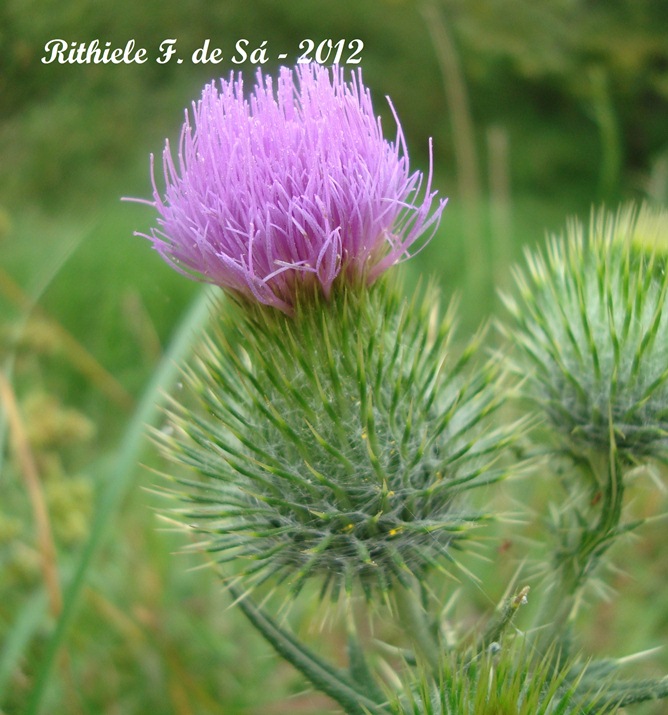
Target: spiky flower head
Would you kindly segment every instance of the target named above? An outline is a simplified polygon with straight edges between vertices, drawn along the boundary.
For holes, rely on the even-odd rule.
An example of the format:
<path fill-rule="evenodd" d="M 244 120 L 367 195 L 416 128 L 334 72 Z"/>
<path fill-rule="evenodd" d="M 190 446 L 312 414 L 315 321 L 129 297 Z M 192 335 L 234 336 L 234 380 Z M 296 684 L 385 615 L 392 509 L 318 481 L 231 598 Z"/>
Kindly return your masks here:
<path fill-rule="evenodd" d="M 391 265 L 411 255 L 423 233 L 436 226 L 445 203 L 441 201 L 432 213 L 431 165 L 423 194 L 423 173 L 410 171 L 403 134 L 398 122 L 395 142 L 386 141 L 360 72 L 345 81 L 343 69 L 300 64 L 295 70 L 282 68 L 276 82 L 258 70 L 256 86 L 246 99 L 241 75 L 207 85 L 200 99 L 186 115 L 175 159 L 168 141 L 161 158 L 166 188 L 162 196 L 153 176 L 153 205 L 161 216 L 148 237 L 165 261 L 192 278 L 212 283 L 290 313 L 294 304 L 296 285 L 315 282 L 327 296 L 338 275 L 372 282 Z"/>
<path fill-rule="evenodd" d="M 491 429 L 488 418 L 501 401 L 495 368 L 489 364 L 467 374 L 476 345 L 457 355 L 452 346 L 452 315 L 436 322 L 434 295 L 405 304 L 387 281 L 379 281 L 367 291 L 333 291 L 328 303 L 321 295 L 298 302 L 295 318 L 259 305 L 227 311 L 218 320 L 187 380 L 200 401 L 200 409 L 174 408 L 172 434 L 160 437 L 170 457 L 193 468 L 203 479 L 177 478 L 176 495 L 192 504 L 184 509 L 183 519 L 203 536 L 198 548 L 208 549 L 221 562 L 233 561 L 248 588 L 266 579 L 286 580 L 296 593 L 310 577 L 320 577 L 323 588 L 333 596 L 360 583 L 369 594 L 453 561 L 457 552 L 449 548 L 485 517 L 467 505 L 466 492 L 499 479 L 505 471 L 498 460 L 513 428 Z"/>
<path fill-rule="evenodd" d="M 552 237 L 545 253 L 527 251 L 527 270 L 517 272 L 519 298 L 506 300 L 515 322 L 510 334 L 520 349 L 520 371 L 528 374 L 525 393 L 540 405 L 553 429 L 576 451 L 593 450 L 608 454 L 612 448 L 629 463 L 649 458 L 668 459 L 668 218 L 667 212 L 627 207 L 614 214 L 604 210 L 593 213 L 588 229 L 575 220 L 568 226 L 565 237 Z"/>

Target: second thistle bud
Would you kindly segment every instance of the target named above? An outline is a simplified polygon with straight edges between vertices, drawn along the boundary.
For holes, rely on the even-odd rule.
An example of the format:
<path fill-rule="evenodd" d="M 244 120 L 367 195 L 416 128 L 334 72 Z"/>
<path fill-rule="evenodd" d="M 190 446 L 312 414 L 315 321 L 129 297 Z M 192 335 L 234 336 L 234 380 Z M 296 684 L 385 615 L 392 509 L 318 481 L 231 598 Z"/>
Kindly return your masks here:
<path fill-rule="evenodd" d="M 649 457 L 665 461 L 668 454 L 668 213 L 629 207 L 613 215 L 603 210 L 593 215 L 588 231 L 578 222 L 571 223 L 564 239 L 552 238 L 545 254 L 527 252 L 527 271 L 517 273 L 519 298 L 506 300 L 515 322 L 512 337 L 519 347 L 522 374 L 529 373 L 525 391 L 544 411 L 550 424 L 574 451 L 591 450 L 608 454 L 613 447 L 622 458 L 633 463 Z"/>
<path fill-rule="evenodd" d="M 388 590 L 393 582 L 422 577 L 432 567 L 452 557 L 451 546 L 484 516 L 466 506 L 465 492 L 502 477 L 498 458 L 510 431 L 481 430 L 498 403 L 495 368 L 488 365 L 468 376 L 473 347 L 454 357 L 451 316 L 436 321 L 434 294 L 407 304 L 384 281 L 367 291 L 336 290 L 328 302 L 315 291 L 298 301 L 294 318 L 262 305 L 243 305 L 219 318 L 191 371 L 189 381 L 201 404 L 197 409 L 176 409 L 174 436 L 164 441 L 170 456 L 196 470 L 202 479 L 182 481 L 190 505 L 185 516 L 204 537 L 203 546 L 222 562 L 233 560 L 242 566 L 248 585 L 273 577 L 287 581 L 296 592 L 312 576 L 320 576 L 324 590 L 334 596 L 360 582 L 368 594 L 374 589 Z"/>

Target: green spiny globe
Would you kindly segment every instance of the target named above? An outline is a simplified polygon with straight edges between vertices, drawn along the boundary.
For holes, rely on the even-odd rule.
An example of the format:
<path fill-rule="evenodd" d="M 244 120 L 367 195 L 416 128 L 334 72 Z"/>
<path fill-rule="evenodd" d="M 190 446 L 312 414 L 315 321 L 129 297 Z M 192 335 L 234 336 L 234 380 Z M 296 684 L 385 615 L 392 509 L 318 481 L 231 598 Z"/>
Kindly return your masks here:
<path fill-rule="evenodd" d="M 575 220 L 568 226 L 565 237 L 552 237 L 545 252 L 526 251 L 527 270 L 516 272 L 519 297 L 505 299 L 515 323 L 506 332 L 519 348 L 518 371 L 527 376 L 524 393 L 537 403 L 568 448 L 576 452 L 594 450 L 608 455 L 613 447 L 624 460 L 634 463 L 651 458 L 666 461 L 668 453 L 668 212 L 628 207 L 613 214 L 603 210 L 593 214 L 588 230 Z"/>
<path fill-rule="evenodd" d="M 431 290 L 409 302 L 401 300 L 396 285 L 381 280 L 370 289 L 337 285 L 329 299 L 304 291 L 292 318 L 268 306 L 226 303 L 222 308 L 187 377 L 199 405 L 192 408 L 174 406 L 172 435 L 160 438 L 170 457 L 194 469 L 199 478 L 178 478 L 177 494 L 190 503 L 181 516 L 204 537 L 200 546 L 213 553 L 219 562 L 234 562 L 249 587 L 270 579 L 287 582 L 296 593 L 310 577 L 321 576 L 322 592 L 335 597 L 360 582 L 368 596 L 376 586 L 385 591 L 397 580 L 404 582 L 454 558 L 452 549 L 485 515 L 466 506 L 465 492 L 500 479 L 505 472 L 498 459 L 513 433 L 513 427 L 490 428 L 488 418 L 501 402 L 497 367 L 489 360 L 474 371 L 471 364 L 480 342 L 475 342 L 455 355 L 452 345 L 452 311 L 439 320 L 437 295 Z"/>

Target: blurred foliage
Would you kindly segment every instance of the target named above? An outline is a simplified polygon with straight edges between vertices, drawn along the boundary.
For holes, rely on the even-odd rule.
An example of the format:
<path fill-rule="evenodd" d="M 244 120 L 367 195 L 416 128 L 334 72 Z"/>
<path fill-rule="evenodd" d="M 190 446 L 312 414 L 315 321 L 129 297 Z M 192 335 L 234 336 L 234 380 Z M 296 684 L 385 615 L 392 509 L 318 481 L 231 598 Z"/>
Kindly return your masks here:
<path fill-rule="evenodd" d="M 603 152 L 618 151 L 622 154 L 619 169 L 629 181 L 635 172 L 645 172 L 656 156 L 667 148 L 668 137 L 663 117 L 668 99 L 668 15 L 664 4 L 656 0 L 617 0 L 606 2 L 591 0 L 546 0 L 538 4 L 523 0 L 504 2 L 500 0 L 444 0 L 453 21 L 459 30 L 473 84 L 472 95 L 487 102 L 479 108 L 481 116 L 491 111 L 494 103 L 503 103 L 510 115 L 517 115 L 521 109 L 507 93 L 509 86 L 529 98 L 538 116 L 567 118 L 569 114 L 578 124 L 568 142 L 554 142 L 553 150 L 576 160 L 583 136 L 598 128 L 600 145 L 595 154 L 581 155 L 577 173 L 583 175 L 595 173 Z M 478 82 L 498 87 L 490 94 L 474 90 Z M 611 137 L 606 135 L 606 113 L 614 124 Z M 610 191 L 618 188 L 615 175 L 604 186 Z"/>
<path fill-rule="evenodd" d="M 34 198 L 52 208 L 62 203 L 64 193 L 87 203 L 109 190 L 115 176 L 136 165 L 147 145 L 159 151 L 164 136 L 174 136 L 181 119 L 181 108 L 194 98 L 205 81 L 232 68 L 228 59 L 220 65 L 193 65 L 188 57 L 207 38 L 231 55 L 237 38 L 247 38 L 251 48 L 267 39 L 271 59 L 286 51 L 290 62 L 297 59 L 300 39 L 361 38 L 365 43 L 363 59 L 366 80 L 378 97 L 391 94 L 415 153 L 426 154 L 426 136 L 434 135 L 446 169 L 451 166 L 449 107 L 445 106 L 438 66 L 423 13 L 425 2 L 395 0 L 329 3 L 300 0 L 287 4 L 266 0 L 214 4 L 193 0 L 166 4 L 154 0 L 93 3 L 81 0 L 64 3 L 8 0 L 0 6 L 0 150 L 3 156 L 0 178 L 8 201 Z M 510 133 L 512 172 L 516 185 L 546 192 L 584 192 L 588 198 L 615 198 L 622 187 L 640 192 L 653 163 L 668 147 L 664 116 L 668 103 L 668 15 L 661 0 L 544 0 L 440 0 L 438 8 L 458 48 L 481 144 L 488 125 L 503 125 Z M 150 60 L 144 65 L 43 65 L 44 43 L 53 38 L 84 42 L 97 38 L 122 47 L 130 39 L 148 49 Z M 176 36 L 184 63 L 160 65 L 154 61 L 161 40 Z M 391 120 L 385 104 L 377 98 L 377 109 Z M 239 67 L 251 71 L 250 61 Z"/>

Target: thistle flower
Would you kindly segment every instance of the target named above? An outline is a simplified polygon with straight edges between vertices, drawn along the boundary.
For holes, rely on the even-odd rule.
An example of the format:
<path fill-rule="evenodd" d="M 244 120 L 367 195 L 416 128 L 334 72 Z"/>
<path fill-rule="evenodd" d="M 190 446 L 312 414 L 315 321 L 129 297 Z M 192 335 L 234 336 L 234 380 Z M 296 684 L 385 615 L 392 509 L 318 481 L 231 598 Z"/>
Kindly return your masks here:
<path fill-rule="evenodd" d="M 613 214 L 603 210 L 592 215 L 587 237 L 581 223 L 571 222 L 564 238 L 552 238 L 545 253 L 527 252 L 527 270 L 516 274 L 520 297 L 506 301 L 514 320 L 513 339 L 520 349 L 520 371 L 529 373 L 525 393 L 541 407 L 553 427 L 574 451 L 593 450 L 608 455 L 612 446 L 627 463 L 649 458 L 668 459 L 668 284 L 668 213 L 644 208 L 640 210 L 630 207 Z"/>
<path fill-rule="evenodd" d="M 235 308 L 220 315 L 189 374 L 188 381 L 201 406 L 195 410 L 174 406 L 171 433 L 159 435 L 169 457 L 194 469 L 203 479 L 177 477 L 176 496 L 189 502 L 181 516 L 203 538 L 196 548 L 209 550 L 220 563 L 234 562 L 246 588 L 270 578 L 287 581 L 295 593 L 312 577 L 318 577 L 331 597 L 360 583 L 367 591 L 389 589 L 396 580 L 403 583 L 456 559 L 452 546 L 487 516 L 467 505 L 466 494 L 472 489 L 492 483 L 505 475 L 499 458 L 516 425 L 490 429 L 489 416 L 504 399 L 498 390 L 497 371 L 491 363 L 467 375 L 477 343 L 456 357 L 451 347 L 452 315 L 435 324 L 434 295 L 405 304 L 388 281 L 380 281 L 366 291 L 336 291 L 327 303 L 323 297 L 298 303 L 295 319 L 262 306 Z"/>
<path fill-rule="evenodd" d="M 441 201 L 432 213 L 431 163 L 422 200 L 423 174 L 410 171 L 403 133 L 398 122 L 395 142 L 384 140 L 380 119 L 375 117 L 369 92 L 363 85 L 361 72 L 345 82 L 343 69 L 301 64 L 296 70 L 282 68 L 276 83 L 258 69 L 257 82 L 249 99 L 245 99 L 242 75 L 205 86 L 201 99 L 186 116 L 175 161 L 167 141 L 162 162 L 166 188 L 163 197 L 157 187 L 152 158 L 153 202 L 147 202 L 159 211 L 158 226 L 147 237 L 166 261 L 189 277 L 211 283 L 291 313 L 297 284 L 316 283 L 327 297 L 338 274 L 350 281 L 363 280 L 371 283 L 391 265 L 410 256 L 420 236 L 437 225 L 446 201 Z"/>

